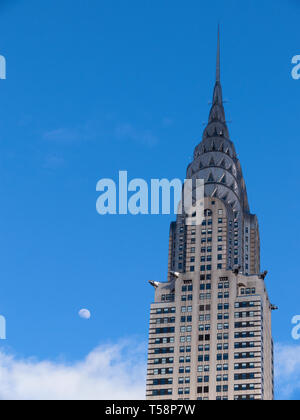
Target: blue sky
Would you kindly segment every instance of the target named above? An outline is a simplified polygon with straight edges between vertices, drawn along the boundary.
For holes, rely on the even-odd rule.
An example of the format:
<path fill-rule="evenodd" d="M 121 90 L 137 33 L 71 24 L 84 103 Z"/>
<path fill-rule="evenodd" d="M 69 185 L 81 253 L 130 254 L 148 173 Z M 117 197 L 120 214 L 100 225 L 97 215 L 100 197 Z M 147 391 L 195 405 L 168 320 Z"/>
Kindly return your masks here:
<path fill-rule="evenodd" d="M 162 0 L 100 0 L 14 0 L 0 2 L 0 53 L 7 59 L 7 81 L 0 80 L 0 195 L 1 280 L 0 311 L 7 319 L 7 341 L 1 343 L 1 348 L 19 358 L 35 357 L 40 360 L 66 360 L 69 364 L 83 358 L 98 345 L 130 337 L 142 343 L 147 341 L 149 308 L 154 293 L 147 283 L 149 279 L 166 280 L 170 216 L 99 216 L 95 211 L 97 181 L 102 178 L 117 178 L 118 170 L 127 170 L 130 178 L 183 178 L 195 146 L 201 140 L 203 124 L 207 119 L 214 81 L 217 22 L 222 24 L 222 81 L 231 136 L 240 157 L 247 185 L 251 210 L 259 216 L 262 250 L 262 268 L 269 270 L 267 283 L 272 302 L 281 308 L 273 317 L 275 342 L 287 346 L 298 346 L 291 338 L 291 317 L 300 313 L 299 296 L 298 238 L 299 228 L 299 108 L 300 82 L 291 78 L 291 57 L 300 53 L 299 36 L 300 2 L 293 0 L 234 1 Z M 83 306 L 92 310 L 92 320 L 83 322 L 76 314 Z M 300 388 L 289 397 L 300 398 Z"/>

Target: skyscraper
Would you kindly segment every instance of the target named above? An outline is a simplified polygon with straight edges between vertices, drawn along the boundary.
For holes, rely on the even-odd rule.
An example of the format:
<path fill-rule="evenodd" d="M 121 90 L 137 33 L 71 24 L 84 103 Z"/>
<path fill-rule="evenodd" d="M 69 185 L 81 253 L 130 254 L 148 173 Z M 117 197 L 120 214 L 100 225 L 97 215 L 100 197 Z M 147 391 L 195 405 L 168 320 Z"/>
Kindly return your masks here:
<path fill-rule="evenodd" d="M 276 308 L 270 303 L 265 284 L 266 272 L 260 272 L 260 241 L 257 217 L 250 212 L 245 182 L 234 145 L 230 138 L 224 111 L 220 73 L 220 36 L 218 32 L 216 76 L 212 105 L 201 143 L 195 147 L 193 162 L 187 167 L 187 179 L 203 179 L 205 183 L 204 192 L 204 217 L 201 225 L 186 222 L 186 214 L 178 215 L 176 222 L 171 223 L 169 238 L 169 273 L 167 282 L 153 284 L 155 288 L 155 301 L 151 306 L 148 355 L 147 390 L 147 399 L 176 400 L 272 400 L 274 396 L 273 363 L 273 345 L 271 327 L 271 311 Z"/>

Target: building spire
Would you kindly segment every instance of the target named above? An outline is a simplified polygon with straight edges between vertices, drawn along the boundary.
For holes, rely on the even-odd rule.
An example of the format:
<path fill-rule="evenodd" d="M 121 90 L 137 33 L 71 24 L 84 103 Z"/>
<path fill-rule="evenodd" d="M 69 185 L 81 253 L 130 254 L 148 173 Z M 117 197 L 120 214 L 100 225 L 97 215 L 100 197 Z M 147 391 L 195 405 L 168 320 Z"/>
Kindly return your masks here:
<path fill-rule="evenodd" d="M 218 34 L 217 49 L 217 53 L 216 70 L 216 82 L 220 82 L 220 24 L 218 24 Z"/>
<path fill-rule="evenodd" d="M 220 25 L 218 25 L 217 47 L 216 70 L 216 80 L 213 95 L 212 106 L 210 111 L 208 124 L 204 132 L 203 138 L 211 137 L 216 134 L 224 136 L 229 139 L 229 133 L 226 124 L 225 112 L 223 104 L 222 93 L 221 79 L 220 58 Z"/>

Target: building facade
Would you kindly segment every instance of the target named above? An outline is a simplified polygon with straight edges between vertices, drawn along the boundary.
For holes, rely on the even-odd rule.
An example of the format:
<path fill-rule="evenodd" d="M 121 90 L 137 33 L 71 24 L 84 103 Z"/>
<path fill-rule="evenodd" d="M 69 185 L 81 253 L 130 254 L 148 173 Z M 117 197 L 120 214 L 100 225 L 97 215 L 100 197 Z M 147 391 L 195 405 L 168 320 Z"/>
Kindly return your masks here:
<path fill-rule="evenodd" d="M 186 220 L 187 214 L 178 215 L 176 222 L 171 223 L 169 238 L 169 269 L 168 282 L 151 284 L 155 287 L 155 300 L 151 306 L 149 338 L 146 396 L 148 400 L 272 400 L 274 396 L 273 361 L 273 345 L 271 327 L 271 313 L 274 308 L 270 303 L 265 284 L 266 272 L 260 272 L 260 241 L 257 217 L 250 212 L 245 183 L 240 163 L 226 123 L 220 78 L 220 38 L 218 33 L 216 77 L 211 110 L 201 143 L 195 148 L 193 161 L 187 168 L 187 179 L 201 179 L 205 180 L 204 195 L 204 216 L 201 225 Z"/>

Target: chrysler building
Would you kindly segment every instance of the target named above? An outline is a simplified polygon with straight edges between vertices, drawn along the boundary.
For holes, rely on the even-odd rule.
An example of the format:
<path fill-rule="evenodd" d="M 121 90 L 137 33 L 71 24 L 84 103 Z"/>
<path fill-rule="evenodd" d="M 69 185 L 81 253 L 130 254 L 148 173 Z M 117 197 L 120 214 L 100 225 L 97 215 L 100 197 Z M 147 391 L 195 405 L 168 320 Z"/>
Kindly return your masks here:
<path fill-rule="evenodd" d="M 171 223 L 169 238 L 169 272 L 167 282 L 157 283 L 151 282 L 155 289 L 155 299 L 151 307 L 150 320 L 146 396 L 148 400 L 270 400 L 274 399 L 273 344 L 271 326 L 271 313 L 275 308 L 270 302 L 265 284 L 266 271 L 261 272 L 260 261 L 260 242 L 258 220 L 250 211 L 246 187 L 241 165 L 227 127 L 223 103 L 220 70 L 220 36 L 218 32 L 216 75 L 212 104 L 207 125 L 204 130 L 201 143 L 195 147 L 193 160 L 187 168 L 187 179 L 204 179 L 204 213 L 201 225 L 186 222 L 187 214 L 178 215 L 176 222 Z"/>

